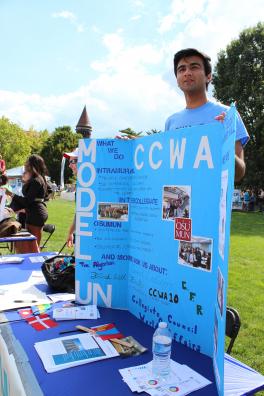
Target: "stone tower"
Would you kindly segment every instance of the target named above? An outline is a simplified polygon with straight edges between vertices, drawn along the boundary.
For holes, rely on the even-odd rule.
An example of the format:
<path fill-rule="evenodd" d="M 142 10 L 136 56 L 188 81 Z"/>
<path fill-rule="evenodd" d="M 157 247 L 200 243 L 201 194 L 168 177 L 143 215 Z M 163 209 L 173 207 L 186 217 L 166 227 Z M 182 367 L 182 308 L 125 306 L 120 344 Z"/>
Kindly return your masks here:
<path fill-rule="evenodd" d="M 86 110 L 86 106 L 84 106 L 82 113 L 78 122 L 76 126 L 76 132 L 82 134 L 83 138 L 89 138 L 91 137 L 92 127 Z"/>

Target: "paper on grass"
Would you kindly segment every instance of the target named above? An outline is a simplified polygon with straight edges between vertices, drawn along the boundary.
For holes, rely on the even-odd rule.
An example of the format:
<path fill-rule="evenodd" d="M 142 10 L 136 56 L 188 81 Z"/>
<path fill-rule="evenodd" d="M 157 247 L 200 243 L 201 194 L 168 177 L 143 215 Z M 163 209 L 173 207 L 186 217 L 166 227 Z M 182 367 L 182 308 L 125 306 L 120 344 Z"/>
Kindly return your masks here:
<path fill-rule="evenodd" d="M 104 341 L 97 337 L 87 333 L 83 334 L 58 338 L 53 339 L 41 342 L 35 343 L 35 348 L 41 359 L 45 369 L 49 373 L 80 365 L 117 356 L 119 356 L 116 350 L 109 341 Z"/>

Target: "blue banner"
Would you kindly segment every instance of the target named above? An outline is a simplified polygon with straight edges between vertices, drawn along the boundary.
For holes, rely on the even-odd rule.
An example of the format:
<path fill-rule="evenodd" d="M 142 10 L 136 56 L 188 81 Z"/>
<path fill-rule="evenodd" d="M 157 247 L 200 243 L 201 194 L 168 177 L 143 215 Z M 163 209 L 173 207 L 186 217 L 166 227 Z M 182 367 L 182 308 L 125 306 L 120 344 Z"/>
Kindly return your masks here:
<path fill-rule="evenodd" d="M 110 140 L 81 140 L 79 146 L 76 221 L 76 296 L 79 303 L 92 303 L 113 308 L 127 309 L 144 322 L 155 328 L 160 320 L 168 322 L 175 340 L 198 352 L 212 356 L 219 393 L 223 395 L 223 378 L 227 265 L 229 244 L 231 205 L 234 176 L 235 109 L 231 108 L 223 124 L 218 122 L 153 135 L 130 141 Z"/>

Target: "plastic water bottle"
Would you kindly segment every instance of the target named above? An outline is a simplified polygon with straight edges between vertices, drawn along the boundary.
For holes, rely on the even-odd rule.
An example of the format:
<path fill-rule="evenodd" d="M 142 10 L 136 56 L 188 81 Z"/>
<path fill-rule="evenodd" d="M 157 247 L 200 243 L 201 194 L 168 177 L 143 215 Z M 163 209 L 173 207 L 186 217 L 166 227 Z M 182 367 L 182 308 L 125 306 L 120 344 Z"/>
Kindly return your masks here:
<path fill-rule="evenodd" d="M 152 371 L 155 376 L 167 376 L 170 371 L 170 362 L 171 348 L 172 340 L 171 333 L 168 327 L 166 322 L 160 322 L 158 327 L 154 333 L 153 338 L 152 350 L 153 352 Z"/>

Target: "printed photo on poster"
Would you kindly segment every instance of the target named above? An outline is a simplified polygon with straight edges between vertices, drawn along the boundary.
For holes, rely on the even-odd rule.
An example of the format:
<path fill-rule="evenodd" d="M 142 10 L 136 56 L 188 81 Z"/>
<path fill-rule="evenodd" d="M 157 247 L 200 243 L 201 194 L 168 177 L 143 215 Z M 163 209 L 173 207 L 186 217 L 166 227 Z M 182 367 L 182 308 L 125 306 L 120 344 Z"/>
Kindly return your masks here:
<path fill-rule="evenodd" d="M 169 186 L 163 186 L 162 197 L 162 203 L 163 201 L 162 210 L 162 220 L 173 220 L 177 217 L 186 218 L 190 218 L 191 198 L 191 185 L 185 186 L 181 186 L 171 185 Z"/>
<path fill-rule="evenodd" d="M 214 355 L 217 355 L 218 343 L 218 321 L 216 313 L 215 312 L 214 327 Z"/>
<path fill-rule="evenodd" d="M 129 211 L 129 205 L 127 204 L 121 203 L 117 203 L 99 202 L 97 208 L 97 220 L 126 221 L 128 221 Z"/>
<path fill-rule="evenodd" d="M 212 239 L 201 237 L 195 237 L 193 236 L 191 241 L 189 242 L 184 241 L 180 241 L 179 246 L 178 263 L 182 265 L 189 266 L 194 268 L 203 270 L 207 271 L 211 271 L 212 267 L 212 247 L 213 243 Z"/>
<path fill-rule="evenodd" d="M 224 279 L 221 272 L 220 268 L 218 266 L 218 283 L 217 294 L 217 298 L 219 309 L 222 317 L 223 313 L 224 297 Z"/>

